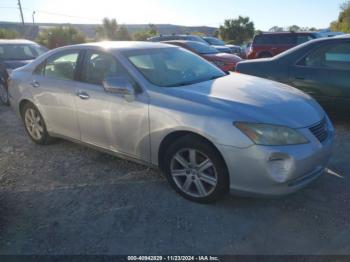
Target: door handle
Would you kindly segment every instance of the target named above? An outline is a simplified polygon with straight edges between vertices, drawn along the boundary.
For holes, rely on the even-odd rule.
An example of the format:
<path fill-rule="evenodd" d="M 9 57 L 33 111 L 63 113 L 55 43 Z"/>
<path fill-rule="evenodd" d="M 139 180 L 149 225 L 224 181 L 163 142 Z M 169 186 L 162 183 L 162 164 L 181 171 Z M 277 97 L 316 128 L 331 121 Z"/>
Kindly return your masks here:
<path fill-rule="evenodd" d="M 88 100 L 90 98 L 89 94 L 83 91 L 79 91 L 78 93 L 77 91 L 77 96 L 83 100 Z"/>
<path fill-rule="evenodd" d="M 38 81 L 34 80 L 31 82 L 31 86 L 35 88 L 36 88 L 40 87 L 40 83 Z"/>

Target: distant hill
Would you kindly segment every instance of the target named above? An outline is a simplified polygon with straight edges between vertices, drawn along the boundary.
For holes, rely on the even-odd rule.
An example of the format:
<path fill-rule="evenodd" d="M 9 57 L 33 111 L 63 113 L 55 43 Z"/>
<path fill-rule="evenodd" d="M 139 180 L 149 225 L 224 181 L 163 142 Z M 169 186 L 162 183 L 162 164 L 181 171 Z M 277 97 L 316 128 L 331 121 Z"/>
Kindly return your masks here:
<path fill-rule="evenodd" d="M 65 25 L 70 25 L 76 28 L 85 34 L 87 38 L 91 38 L 91 39 L 95 37 L 95 29 L 99 24 L 67 24 L 45 23 L 36 23 L 35 25 L 31 24 L 26 24 L 25 28 L 25 36 L 30 39 L 35 39 L 40 31 L 44 29 L 56 26 Z M 195 32 L 200 32 L 208 35 L 212 35 L 218 29 L 214 27 L 200 26 L 184 26 L 168 24 L 156 24 L 155 26 L 160 34 L 183 34 Z M 13 30 L 17 31 L 21 33 L 23 29 L 21 23 L 7 22 L 0 22 L 0 28 L 4 28 Z M 135 32 L 144 30 L 148 28 L 148 24 L 126 24 L 127 29 L 131 34 Z"/>

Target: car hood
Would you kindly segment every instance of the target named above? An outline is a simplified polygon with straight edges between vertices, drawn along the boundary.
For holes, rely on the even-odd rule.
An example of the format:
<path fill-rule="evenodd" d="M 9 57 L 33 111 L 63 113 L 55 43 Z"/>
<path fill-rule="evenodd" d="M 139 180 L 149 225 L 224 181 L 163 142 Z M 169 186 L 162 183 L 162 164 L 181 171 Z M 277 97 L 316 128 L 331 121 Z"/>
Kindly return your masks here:
<path fill-rule="evenodd" d="M 4 63 L 6 68 L 9 69 L 15 69 L 26 65 L 33 61 L 34 60 L 6 60 L 2 62 Z"/>
<path fill-rule="evenodd" d="M 235 64 L 243 60 L 241 58 L 237 56 L 232 54 L 222 53 L 217 53 L 215 54 L 204 54 L 203 56 L 211 60 L 217 60 L 230 63 L 234 63 Z"/>
<path fill-rule="evenodd" d="M 323 110 L 316 101 L 309 96 L 298 90 L 289 86 L 268 80 L 241 74 L 234 73 L 227 76 L 214 80 L 200 83 L 189 86 L 170 88 L 171 95 L 179 97 L 212 108 L 209 110 L 220 110 L 222 116 L 229 117 L 234 121 L 242 121 L 280 125 L 295 128 L 301 128 L 310 126 L 321 121 L 325 114 Z"/>

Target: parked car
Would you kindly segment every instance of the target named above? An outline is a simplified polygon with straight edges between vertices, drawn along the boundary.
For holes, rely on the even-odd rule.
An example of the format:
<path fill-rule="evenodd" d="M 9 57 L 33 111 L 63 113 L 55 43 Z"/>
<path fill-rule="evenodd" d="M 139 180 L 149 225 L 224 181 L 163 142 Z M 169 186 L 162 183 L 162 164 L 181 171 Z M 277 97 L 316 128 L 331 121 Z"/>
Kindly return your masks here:
<path fill-rule="evenodd" d="M 230 49 L 230 52 L 228 51 L 225 52 L 227 53 L 231 53 L 240 56 L 242 55 L 242 50 L 240 46 L 235 45 L 227 44 L 223 41 L 217 38 L 213 37 L 202 37 L 208 44 L 219 50 L 220 49 L 225 47 Z"/>
<path fill-rule="evenodd" d="M 296 47 L 270 59 L 253 60 L 237 64 L 237 71 L 246 74 L 267 78 L 291 85 L 313 96 L 326 110 L 330 112 L 334 111 L 338 114 L 350 114 L 350 36 L 342 36 L 344 37 L 323 38 L 311 41 Z"/>
<path fill-rule="evenodd" d="M 289 49 L 293 47 L 311 40 L 318 38 L 320 36 L 315 32 L 277 32 L 279 33 L 272 32 L 267 33 L 262 33 L 255 36 L 249 51 L 248 56 L 249 59 L 264 58 L 272 57 Z"/>
<path fill-rule="evenodd" d="M 235 55 L 225 53 L 221 53 L 216 49 L 214 47 L 203 44 L 199 42 L 191 41 L 178 40 L 175 40 L 171 41 L 165 41 L 164 43 L 170 44 L 182 47 L 195 53 L 199 55 L 210 62 L 214 63 L 218 67 L 225 72 L 234 71 L 235 71 L 235 67 L 238 62 L 242 60 L 241 58 Z"/>
<path fill-rule="evenodd" d="M 3 104 L 8 105 L 7 79 L 12 70 L 22 66 L 32 61 L 37 57 L 47 51 L 47 49 L 39 45 L 34 42 L 26 40 L 0 40 L 0 100 Z"/>
<path fill-rule="evenodd" d="M 164 173 L 170 184 L 179 194 L 193 201 L 208 202 L 216 200 L 228 191 L 247 194 L 280 195 L 291 193 L 302 188 L 323 174 L 330 157 L 334 134 L 332 124 L 321 107 L 307 95 L 293 88 L 277 83 L 241 74 L 226 74 L 215 66 L 193 53 L 167 44 L 136 42 L 104 42 L 63 47 L 47 53 L 21 69 L 15 70 L 12 74 L 9 88 L 11 105 L 23 122 L 28 135 L 35 143 L 44 145 L 50 143 L 54 137 L 60 137 L 98 148 L 106 152 L 145 164 L 159 167 Z"/>
<path fill-rule="evenodd" d="M 209 45 L 209 43 L 202 38 L 198 36 L 194 35 L 159 35 L 161 36 L 157 36 L 149 38 L 148 41 L 157 42 L 169 41 L 174 40 L 181 40 L 194 41 L 202 43 L 206 45 Z M 219 51 L 225 53 L 229 53 L 231 54 L 232 52 L 230 48 L 223 46 L 216 46 L 213 48 L 215 48 Z"/>

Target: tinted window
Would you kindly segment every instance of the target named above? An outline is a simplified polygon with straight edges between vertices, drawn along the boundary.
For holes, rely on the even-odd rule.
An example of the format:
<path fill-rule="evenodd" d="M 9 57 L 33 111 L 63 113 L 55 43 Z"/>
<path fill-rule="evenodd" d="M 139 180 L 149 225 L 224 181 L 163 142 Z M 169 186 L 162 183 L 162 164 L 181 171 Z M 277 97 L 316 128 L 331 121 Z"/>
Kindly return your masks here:
<path fill-rule="evenodd" d="M 86 55 L 84 66 L 83 65 L 81 80 L 85 82 L 98 85 L 102 85 L 103 80 L 109 77 L 113 77 L 122 76 L 128 77 L 128 75 L 124 68 L 120 64 L 113 55 L 108 54 L 100 52 L 89 51 Z"/>
<path fill-rule="evenodd" d="M 322 67 L 338 69 L 345 69 L 350 70 L 350 42 L 346 43 L 328 45 L 318 48 L 302 60 L 299 64 L 301 65 L 313 67 Z"/>
<path fill-rule="evenodd" d="M 310 35 L 298 35 L 297 38 L 297 44 L 301 44 L 309 41 L 315 38 Z"/>
<path fill-rule="evenodd" d="M 44 75 L 50 77 L 69 80 L 73 80 L 77 63 L 78 58 L 79 56 L 79 52 L 78 51 L 74 52 L 67 53 L 60 55 L 56 55 L 48 59 L 43 70 Z"/>
<path fill-rule="evenodd" d="M 289 34 L 285 34 L 287 35 L 280 35 L 276 37 L 276 43 L 282 45 L 295 45 L 297 41 L 296 38 L 297 40 L 297 35 Z"/>
<path fill-rule="evenodd" d="M 35 45 L 25 44 L 3 44 L 5 45 L 0 45 L 0 59 L 5 60 L 32 60 L 42 54 L 46 51 L 45 49 Z"/>
<path fill-rule="evenodd" d="M 194 41 L 190 42 L 185 43 L 197 53 L 202 54 L 215 54 L 220 52 L 216 49 L 208 45 L 205 45 L 199 42 L 195 42 Z"/>
<path fill-rule="evenodd" d="M 214 45 L 225 46 L 225 43 L 222 41 L 216 38 L 212 37 L 206 37 L 203 39 L 209 43 L 209 44 Z"/>
<path fill-rule="evenodd" d="M 260 36 L 256 36 L 254 40 L 254 44 L 261 45 L 274 44 L 275 42 L 275 38 L 271 35 L 258 35 Z"/>
<path fill-rule="evenodd" d="M 209 80 L 215 78 L 221 77 L 225 75 L 220 69 L 196 55 L 190 52 L 177 48 L 164 48 L 160 49 L 138 50 L 126 52 L 125 54 L 131 63 L 152 83 L 158 86 L 168 87 L 175 86 L 188 85 Z"/>

